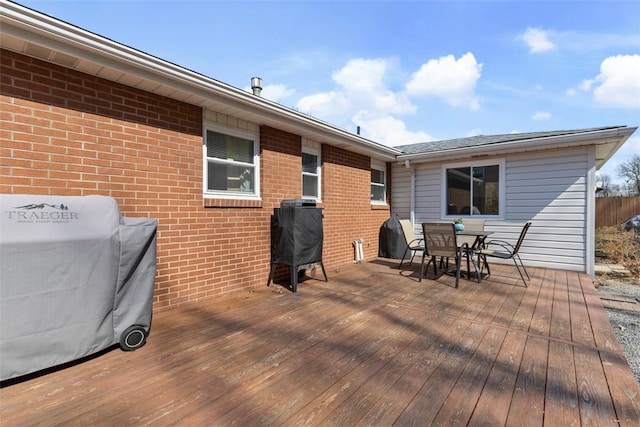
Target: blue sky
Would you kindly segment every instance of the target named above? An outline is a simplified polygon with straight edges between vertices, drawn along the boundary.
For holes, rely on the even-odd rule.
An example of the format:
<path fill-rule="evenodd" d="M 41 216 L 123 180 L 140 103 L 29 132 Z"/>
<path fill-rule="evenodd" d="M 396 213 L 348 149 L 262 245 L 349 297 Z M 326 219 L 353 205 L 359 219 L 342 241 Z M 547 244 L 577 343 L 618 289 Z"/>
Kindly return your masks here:
<path fill-rule="evenodd" d="M 640 1 L 311 1 L 189 1 L 112 1 L 18 0 L 21 4 L 246 91 L 252 76 L 263 77 L 264 97 L 354 132 L 359 125 L 363 136 L 390 146 L 409 143 L 477 135 L 596 127 L 614 125 L 640 126 Z M 618 182 L 615 167 L 640 151 L 640 129 L 601 170 Z"/>

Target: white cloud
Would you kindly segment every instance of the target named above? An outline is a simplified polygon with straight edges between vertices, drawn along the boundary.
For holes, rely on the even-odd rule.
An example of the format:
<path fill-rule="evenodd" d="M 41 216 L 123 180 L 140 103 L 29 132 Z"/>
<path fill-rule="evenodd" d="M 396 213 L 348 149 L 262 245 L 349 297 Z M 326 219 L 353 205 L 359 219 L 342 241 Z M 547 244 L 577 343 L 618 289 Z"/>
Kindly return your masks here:
<path fill-rule="evenodd" d="M 578 92 L 578 90 L 585 92 L 587 92 L 591 91 L 591 87 L 593 86 L 594 80 L 592 79 L 583 79 L 577 86 L 569 88 L 565 91 L 565 94 L 570 97 L 576 96 Z"/>
<path fill-rule="evenodd" d="M 563 52 L 588 52 L 592 54 L 597 51 L 637 51 L 640 46 L 640 33 L 622 34 L 617 33 L 595 32 L 546 30 L 539 28 L 527 28 L 526 31 L 516 37 L 516 40 L 524 42 L 529 47 L 529 53 L 535 54 L 547 52 L 561 48 Z"/>
<path fill-rule="evenodd" d="M 584 91 L 590 91 L 594 81 L 593 79 L 585 79 L 580 83 L 579 88 Z"/>
<path fill-rule="evenodd" d="M 423 95 L 440 97 L 453 107 L 466 107 L 472 110 L 476 110 L 480 108 L 479 102 L 474 92 L 476 84 L 481 75 L 482 64 L 478 64 L 473 54 L 469 52 L 462 56 L 457 61 L 453 55 L 433 59 L 422 65 L 420 69 L 412 75 L 411 80 L 407 83 L 406 88 L 410 95 Z"/>
<path fill-rule="evenodd" d="M 549 40 L 549 32 L 543 30 L 538 28 L 528 28 L 523 34 L 517 37 L 524 40 L 527 45 L 528 45 L 530 53 L 539 53 L 548 51 L 552 50 L 556 48 L 555 44 Z"/>
<path fill-rule="evenodd" d="M 394 146 L 420 142 L 434 141 L 433 137 L 424 132 L 412 132 L 406 129 L 405 123 L 401 120 L 385 114 L 368 112 L 369 111 L 359 111 L 354 118 L 354 122 L 361 127 L 361 135 L 370 139 L 388 146 Z"/>
<path fill-rule="evenodd" d="M 325 119 L 333 115 L 350 114 L 350 100 L 347 99 L 343 93 L 333 91 L 331 92 L 326 92 L 309 95 L 302 98 L 297 102 L 295 107 L 302 112 Z"/>
<path fill-rule="evenodd" d="M 618 55 L 606 58 L 601 64 L 600 69 L 600 73 L 595 80 L 594 99 L 599 103 L 606 106 L 625 108 L 640 108 L 640 55 Z"/>
<path fill-rule="evenodd" d="M 449 105 L 479 110 L 479 103 L 474 91 L 482 67 L 470 52 L 457 59 L 453 55 L 429 61 L 410 77 L 409 83 L 394 91 L 392 87 L 403 74 L 393 59 L 374 59 L 356 58 L 349 61 L 341 68 L 333 72 L 332 78 L 335 85 L 331 90 L 304 96 L 293 107 L 302 112 L 339 125 L 348 128 L 360 125 L 362 136 L 390 146 L 434 140 L 427 132 L 413 132 L 407 129 L 406 124 L 399 116 L 415 113 L 416 107 L 411 101 L 410 96 L 436 96 L 445 100 Z"/>
<path fill-rule="evenodd" d="M 272 85 L 266 85 L 263 89 L 261 95 L 266 98 L 273 101 L 278 102 L 293 95 L 296 91 L 294 89 L 290 88 L 283 84 L 276 84 Z"/>
<path fill-rule="evenodd" d="M 388 59 L 365 59 L 359 58 L 351 60 L 341 69 L 333 73 L 333 79 L 342 89 L 354 103 L 378 110 L 399 114 L 416 111 L 404 93 L 395 93 L 386 87 L 385 79 L 393 65 Z"/>
<path fill-rule="evenodd" d="M 535 121 L 542 121 L 551 119 L 551 113 L 547 112 L 537 112 L 533 115 L 532 119 Z"/>
<path fill-rule="evenodd" d="M 386 85 L 385 79 L 393 65 L 391 61 L 383 59 L 366 59 L 358 58 L 351 60 L 342 68 L 333 73 L 332 78 L 338 86 L 334 91 L 314 94 L 301 98 L 296 105 L 299 110 L 326 119 L 333 117 L 353 116 L 357 112 L 364 109 L 384 112 L 390 114 L 402 114 L 414 112 L 415 108 L 404 93 L 396 93 L 390 90 Z"/>

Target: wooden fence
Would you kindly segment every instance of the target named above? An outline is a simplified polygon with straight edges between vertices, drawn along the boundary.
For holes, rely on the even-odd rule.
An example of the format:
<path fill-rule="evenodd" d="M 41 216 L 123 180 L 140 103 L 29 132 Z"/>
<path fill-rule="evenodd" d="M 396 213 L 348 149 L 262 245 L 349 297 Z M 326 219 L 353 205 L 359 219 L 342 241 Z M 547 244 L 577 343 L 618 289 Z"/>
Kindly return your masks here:
<path fill-rule="evenodd" d="M 613 197 L 596 197 L 595 226 L 597 228 L 609 226 L 616 226 L 628 218 L 636 215 L 640 215 L 640 196 L 631 196 L 627 197 L 619 196 Z"/>

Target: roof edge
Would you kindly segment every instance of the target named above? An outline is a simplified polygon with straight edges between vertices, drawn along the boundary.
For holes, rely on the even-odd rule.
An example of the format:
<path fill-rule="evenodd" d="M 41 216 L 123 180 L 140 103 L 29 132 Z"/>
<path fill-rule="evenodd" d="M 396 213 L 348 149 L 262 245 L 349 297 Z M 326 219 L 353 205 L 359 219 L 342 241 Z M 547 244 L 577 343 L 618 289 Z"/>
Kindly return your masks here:
<path fill-rule="evenodd" d="M 454 158 L 505 154 L 538 150 L 548 148 L 565 148 L 586 145 L 598 145 L 614 143 L 616 146 L 602 162 L 603 165 L 637 129 L 637 127 L 629 127 L 625 125 L 599 128 L 590 128 L 572 133 L 532 138 L 513 139 L 508 141 L 494 144 L 458 148 L 427 152 L 423 153 L 401 154 L 397 156 L 397 161 L 401 163 L 406 161 L 421 162 L 439 161 Z"/>

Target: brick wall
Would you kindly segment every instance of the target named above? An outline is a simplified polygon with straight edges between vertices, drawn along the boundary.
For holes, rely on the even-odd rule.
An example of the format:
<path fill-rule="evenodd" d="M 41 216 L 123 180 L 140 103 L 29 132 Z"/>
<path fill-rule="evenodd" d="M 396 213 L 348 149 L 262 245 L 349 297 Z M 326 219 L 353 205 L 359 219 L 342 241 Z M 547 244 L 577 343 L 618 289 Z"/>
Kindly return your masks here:
<path fill-rule="evenodd" d="M 371 191 L 371 184 L 370 157 L 358 154 L 325 144 L 322 146 L 323 180 L 324 231 L 325 243 L 323 255 L 325 264 L 335 265 L 350 259 L 354 259 L 353 241 L 361 238 L 365 241 L 363 245 L 365 259 L 376 258 L 378 251 L 378 235 L 380 226 L 389 216 L 389 209 L 385 207 L 376 207 L 371 205 L 370 197 Z"/>
<path fill-rule="evenodd" d="M 266 284 L 269 267 L 270 214 L 282 199 L 301 197 L 301 137 L 267 127 L 260 127 L 262 203 L 204 202 L 202 194 L 202 131 L 203 113 L 201 108 L 3 50 L 1 54 L 0 87 L 0 191 L 4 193 L 75 195 L 99 194 L 115 197 L 125 217 L 153 217 L 159 220 L 157 272 L 154 307 L 156 311 Z M 369 202 L 370 186 L 369 158 L 323 144 L 323 206 L 325 214 L 324 264 L 328 267 L 351 262 L 353 255 L 352 240 L 365 238 L 365 257 L 377 256 L 378 227 L 389 215 L 389 209 L 373 210 Z"/>
<path fill-rule="evenodd" d="M 261 166 L 261 191 L 263 202 L 262 207 L 268 210 L 269 215 L 273 212 L 273 208 L 279 206 L 282 199 L 301 198 L 301 181 L 302 169 L 301 158 L 302 148 L 301 137 L 269 127 L 264 126 L 260 128 Z"/>

